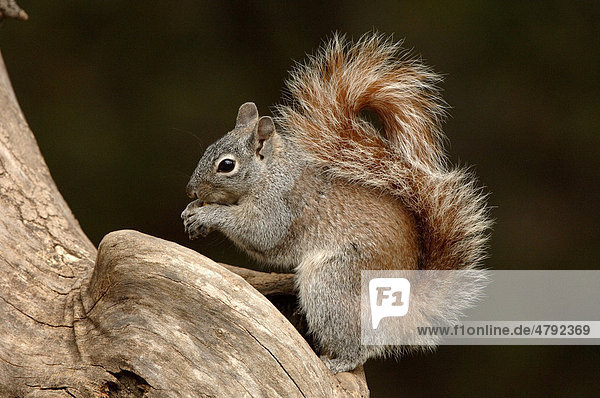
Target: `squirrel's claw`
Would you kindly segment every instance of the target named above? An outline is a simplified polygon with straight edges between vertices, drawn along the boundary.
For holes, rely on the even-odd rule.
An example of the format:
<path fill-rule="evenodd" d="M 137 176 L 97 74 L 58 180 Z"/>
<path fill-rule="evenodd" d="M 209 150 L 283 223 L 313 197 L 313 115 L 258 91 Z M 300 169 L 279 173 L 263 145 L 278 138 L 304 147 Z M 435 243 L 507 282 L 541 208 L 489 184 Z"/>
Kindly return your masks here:
<path fill-rule="evenodd" d="M 211 231 L 211 230 L 208 226 L 204 225 L 196 226 L 192 225 L 192 228 L 190 228 L 186 227 L 186 231 L 188 234 L 190 240 L 194 240 L 203 237 L 207 236 Z"/>
<path fill-rule="evenodd" d="M 204 224 L 198 210 L 205 204 L 199 201 L 195 201 L 190 203 L 182 213 L 181 217 L 183 220 L 185 231 L 188 235 L 191 240 L 198 239 L 196 238 L 204 237 L 210 233 L 212 229 L 208 225 Z"/>

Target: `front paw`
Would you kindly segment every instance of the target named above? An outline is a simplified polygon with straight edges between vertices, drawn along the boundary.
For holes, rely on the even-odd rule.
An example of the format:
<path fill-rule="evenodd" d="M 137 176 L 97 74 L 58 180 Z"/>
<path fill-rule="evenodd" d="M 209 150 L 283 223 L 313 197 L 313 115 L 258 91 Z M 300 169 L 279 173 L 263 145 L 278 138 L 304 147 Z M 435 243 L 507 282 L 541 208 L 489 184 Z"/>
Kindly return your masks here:
<path fill-rule="evenodd" d="M 188 205 L 181 215 L 184 223 L 185 231 L 191 240 L 206 236 L 214 229 L 209 221 L 208 205 L 204 205 L 198 201 L 194 201 Z"/>
<path fill-rule="evenodd" d="M 203 237 L 207 236 L 213 229 L 206 225 L 196 223 L 192 222 L 190 226 L 186 225 L 185 230 L 188 235 L 190 240 L 194 240 Z"/>

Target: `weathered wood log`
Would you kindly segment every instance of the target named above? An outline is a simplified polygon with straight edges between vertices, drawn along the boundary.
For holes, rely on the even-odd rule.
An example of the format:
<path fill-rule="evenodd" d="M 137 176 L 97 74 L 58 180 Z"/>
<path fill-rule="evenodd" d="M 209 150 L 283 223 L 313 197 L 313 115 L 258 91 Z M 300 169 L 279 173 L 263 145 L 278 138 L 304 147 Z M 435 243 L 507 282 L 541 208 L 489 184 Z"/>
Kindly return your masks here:
<path fill-rule="evenodd" d="M 54 183 L 18 105 L 0 55 L 0 396 L 306 396 L 315 397 L 368 396 L 363 370 L 332 376 L 301 336 L 267 299 L 249 284 L 268 295 L 293 294 L 292 276 L 260 273 L 227 266 L 243 278 L 203 256 L 179 245 L 132 231 L 118 231 L 106 236 L 97 251 L 83 232 Z"/>
<path fill-rule="evenodd" d="M 239 275 L 265 296 L 272 295 L 295 295 L 295 293 L 293 274 L 273 273 L 266 273 L 221 263 L 218 264 Z"/>
<path fill-rule="evenodd" d="M 17 4 L 15 0 L 0 0 L 0 21 L 6 18 L 11 18 L 21 20 L 27 20 L 28 16 L 26 12 Z"/>
<path fill-rule="evenodd" d="M 209 396 L 227 395 L 234 396 L 345 396 L 334 378 L 288 321 L 267 300 L 240 277 L 193 251 L 175 244 L 132 231 L 119 231 L 107 235 L 100 244 L 97 263 L 88 291 L 92 306 L 85 320 L 77 321 L 76 335 L 86 357 L 94 363 L 113 364 L 137 374 L 146 374 L 145 380 L 155 388 L 171 388 L 185 395 L 200 391 Z M 154 381 L 155 371 L 169 383 L 166 387 Z M 120 347 L 119 354 L 105 350 L 107 346 Z M 164 365 L 165 358 L 171 363 L 168 367 Z"/>

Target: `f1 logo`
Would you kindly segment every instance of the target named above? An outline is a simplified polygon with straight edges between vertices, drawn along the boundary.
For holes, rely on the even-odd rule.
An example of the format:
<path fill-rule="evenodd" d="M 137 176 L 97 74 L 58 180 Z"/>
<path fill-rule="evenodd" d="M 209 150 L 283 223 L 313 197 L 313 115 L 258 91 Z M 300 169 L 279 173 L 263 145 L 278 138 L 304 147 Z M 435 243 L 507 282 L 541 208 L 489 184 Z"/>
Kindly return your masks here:
<path fill-rule="evenodd" d="M 409 309 L 410 289 L 410 282 L 405 278 L 374 278 L 369 281 L 369 293 L 371 312 L 372 328 L 377 329 L 381 320 L 386 317 L 401 317 L 406 315 Z"/>

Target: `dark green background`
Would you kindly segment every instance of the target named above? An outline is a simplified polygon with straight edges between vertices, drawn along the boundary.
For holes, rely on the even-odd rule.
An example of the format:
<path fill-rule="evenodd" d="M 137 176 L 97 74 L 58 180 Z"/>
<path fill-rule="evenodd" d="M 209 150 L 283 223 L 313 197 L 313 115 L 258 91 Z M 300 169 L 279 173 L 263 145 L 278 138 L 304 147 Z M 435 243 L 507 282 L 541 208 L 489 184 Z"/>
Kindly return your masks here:
<path fill-rule="evenodd" d="M 242 2 L 19 1 L 31 17 L 25 24 L 7 20 L 0 30 L 0 45 L 18 97 L 59 188 L 95 245 L 107 232 L 129 227 L 190 246 L 215 259 L 240 264 L 249 261 L 220 236 L 189 243 L 178 216 L 187 203 L 184 187 L 204 147 L 232 128 L 238 105 L 251 99 L 264 115 L 279 98 L 283 80 L 295 60 L 301 60 L 335 30 L 356 38 L 374 28 L 402 40 L 445 77 L 444 96 L 453 108 L 446 126 L 452 160 L 473 166 L 490 195 L 495 225 L 487 266 L 496 269 L 593 269 L 599 267 L 598 213 L 600 156 L 600 14 L 598 2 L 406 2 L 384 3 L 356 1 L 312 3 Z M 485 396 L 594 396 L 600 389 L 600 347 L 441 347 L 436 354 L 408 356 L 399 361 L 369 361 L 366 372 L 374 397 Z"/>

